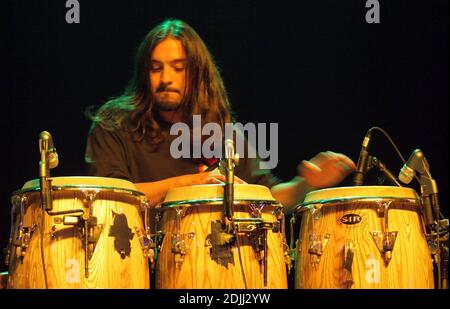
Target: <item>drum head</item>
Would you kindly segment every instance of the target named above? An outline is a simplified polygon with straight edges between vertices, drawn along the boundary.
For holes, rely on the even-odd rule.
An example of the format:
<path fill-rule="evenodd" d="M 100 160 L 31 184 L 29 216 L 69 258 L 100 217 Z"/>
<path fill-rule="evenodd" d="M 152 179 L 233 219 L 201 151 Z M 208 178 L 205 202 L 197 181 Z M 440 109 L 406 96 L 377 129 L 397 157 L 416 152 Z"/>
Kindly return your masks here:
<path fill-rule="evenodd" d="M 72 176 L 68 177 L 54 177 L 50 178 L 52 182 L 52 188 L 55 190 L 59 190 L 67 188 L 81 188 L 79 189 L 88 188 L 93 188 L 109 190 L 114 190 L 127 191 L 135 193 L 138 193 L 138 195 L 143 195 L 143 193 L 138 192 L 136 186 L 131 182 L 123 179 L 104 177 L 91 177 Z M 35 179 L 27 182 L 23 185 L 22 189 L 14 193 L 22 193 L 32 191 L 39 191 L 40 189 L 39 179 Z"/>
<path fill-rule="evenodd" d="M 198 203 L 205 202 L 210 202 L 223 200 L 224 189 L 224 185 L 214 184 L 207 185 L 199 185 L 184 187 L 180 187 L 169 190 L 162 205 L 167 206 L 174 204 L 194 202 Z M 272 195 L 270 189 L 261 185 L 239 184 L 234 184 L 234 201 L 262 201 L 272 203 L 276 203 L 276 201 Z"/>
<path fill-rule="evenodd" d="M 343 187 L 323 189 L 309 192 L 306 196 L 303 205 L 332 203 L 347 200 L 370 199 L 397 199 L 420 200 L 415 190 L 410 188 L 390 186 L 356 186 L 354 187 Z"/>

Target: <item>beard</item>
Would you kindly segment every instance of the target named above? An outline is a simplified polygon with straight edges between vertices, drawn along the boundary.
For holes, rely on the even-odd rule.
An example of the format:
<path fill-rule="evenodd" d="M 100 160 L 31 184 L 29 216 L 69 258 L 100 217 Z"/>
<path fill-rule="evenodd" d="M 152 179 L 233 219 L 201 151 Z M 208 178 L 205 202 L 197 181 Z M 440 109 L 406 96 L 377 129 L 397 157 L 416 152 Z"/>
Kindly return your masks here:
<path fill-rule="evenodd" d="M 171 111 L 175 111 L 179 109 L 181 105 L 180 102 L 171 101 L 163 100 L 156 100 L 155 102 L 155 106 L 157 110 L 162 111 L 166 111 L 164 112 Z"/>

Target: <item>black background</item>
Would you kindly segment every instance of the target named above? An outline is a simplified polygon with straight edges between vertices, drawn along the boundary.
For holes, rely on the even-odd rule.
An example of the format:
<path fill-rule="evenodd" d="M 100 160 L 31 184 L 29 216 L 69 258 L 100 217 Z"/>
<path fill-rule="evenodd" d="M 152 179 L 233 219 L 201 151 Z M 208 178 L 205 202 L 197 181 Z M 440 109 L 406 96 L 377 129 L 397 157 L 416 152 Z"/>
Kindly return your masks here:
<path fill-rule="evenodd" d="M 2 95 L 1 99 L 2 169 L 0 220 L 0 245 L 5 248 L 9 235 L 10 195 L 27 181 L 38 177 L 38 135 L 45 129 L 52 133 L 60 158 L 60 165 L 52 171 L 52 176 L 84 175 L 84 154 L 86 137 L 90 124 L 83 113 L 87 106 L 100 104 L 109 98 L 120 94 L 131 76 L 134 54 L 138 45 L 151 28 L 168 17 L 183 19 L 196 29 L 208 46 L 221 70 L 234 109 L 240 122 L 279 123 L 279 163 L 274 173 L 285 180 L 295 176 L 297 164 L 321 151 L 330 150 L 344 153 L 357 162 L 362 140 L 367 130 L 374 125 L 382 127 L 389 133 L 406 159 L 415 148 L 421 148 L 430 163 L 431 172 L 439 187 L 442 212 L 448 217 L 448 144 L 448 0 L 418 1 L 380 1 L 381 24 L 368 24 L 365 20 L 365 0 L 331 1 L 136 1 L 81 0 L 81 24 L 67 24 L 65 20 L 65 1 L 9 1 L 1 0 L 2 49 L 6 54 L 1 60 Z M 369 153 L 379 157 L 396 175 L 403 164 L 385 137 L 375 131 Z M 377 172 L 371 171 L 366 184 L 376 184 Z M 8 270 L 1 260 L 0 270 Z M 342 185 L 351 184 L 350 176 Z"/>

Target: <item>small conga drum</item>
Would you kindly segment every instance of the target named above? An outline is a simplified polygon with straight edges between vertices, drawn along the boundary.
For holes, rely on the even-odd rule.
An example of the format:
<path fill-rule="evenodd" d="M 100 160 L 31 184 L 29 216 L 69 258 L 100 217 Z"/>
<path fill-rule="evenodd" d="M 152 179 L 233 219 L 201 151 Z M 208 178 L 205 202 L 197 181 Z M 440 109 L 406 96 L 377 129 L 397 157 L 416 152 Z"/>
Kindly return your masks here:
<path fill-rule="evenodd" d="M 285 259 L 285 243 L 282 207 L 273 197 L 267 187 L 256 185 L 235 184 L 234 189 L 234 215 L 237 234 L 230 233 L 224 224 L 223 185 L 203 185 L 175 188 L 168 192 L 160 210 L 162 231 L 164 236 L 157 261 L 156 288 L 173 288 L 177 289 L 198 288 L 206 289 L 211 288 L 221 289 L 230 288 L 287 288 L 287 279 Z"/>
<path fill-rule="evenodd" d="M 54 177 L 52 181 L 52 210 L 42 211 L 39 180 L 30 181 L 12 195 L 11 232 L 7 259 L 9 266 L 8 288 L 150 288 L 148 258 L 147 233 L 142 220 L 141 212 L 146 200 L 131 182 L 119 179 L 98 177 Z"/>
<path fill-rule="evenodd" d="M 361 288 L 365 289 L 380 288 L 434 288 L 434 283 L 431 254 L 425 236 L 425 231 L 421 216 L 421 202 L 415 191 L 409 188 L 385 186 L 364 186 L 360 187 L 344 187 L 319 190 L 308 193 L 301 207 L 296 210 L 302 215 L 301 226 L 297 244 L 296 277 L 296 288 L 312 289 L 323 288 Z"/>

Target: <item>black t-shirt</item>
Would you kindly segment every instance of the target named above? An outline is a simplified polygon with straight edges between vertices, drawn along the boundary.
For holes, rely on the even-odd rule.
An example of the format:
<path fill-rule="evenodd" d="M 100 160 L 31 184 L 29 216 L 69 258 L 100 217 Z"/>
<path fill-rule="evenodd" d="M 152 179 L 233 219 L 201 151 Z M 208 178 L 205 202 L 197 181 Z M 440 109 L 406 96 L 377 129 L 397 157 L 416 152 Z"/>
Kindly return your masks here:
<path fill-rule="evenodd" d="M 91 129 L 88 137 L 85 160 L 88 166 L 88 174 L 94 176 L 119 178 L 128 180 L 134 183 L 159 181 L 167 178 L 190 174 L 198 173 L 199 160 L 184 158 L 175 159 L 170 155 L 170 144 L 177 136 L 170 135 L 168 130 L 163 132 L 165 138 L 163 142 L 156 147 L 150 143 L 149 139 L 144 138 L 141 142 L 135 142 L 131 133 L 123 129 L 106 130 L 98 124 Z M 244 157 L 239 160 L 239 164 L 235 170 L 235 175 L 247 182 L 247 183 L 265 185 L 269 188 L 281 182 L 278 178 L 273 175 L 270 170 L 259 169 L 259 158 L 248 158 Z"/>

